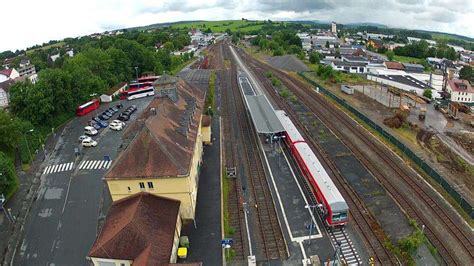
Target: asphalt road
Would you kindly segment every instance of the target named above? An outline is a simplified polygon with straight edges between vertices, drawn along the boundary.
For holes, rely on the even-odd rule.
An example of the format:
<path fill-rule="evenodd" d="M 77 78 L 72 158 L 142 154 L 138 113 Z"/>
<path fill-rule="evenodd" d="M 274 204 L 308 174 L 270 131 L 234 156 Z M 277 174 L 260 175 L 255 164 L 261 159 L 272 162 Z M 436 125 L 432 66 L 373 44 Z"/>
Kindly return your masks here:
<path fill-rule="evenodd" d="M 74 148 L 79 147 L 78 137 L 83 134 L 83 128 L 88 120 L 95 115 L 95 111 L 85 116 L 74 119 L 66 126 L 55 149 L 47 159 L 46 167 L 41 169 L 41 182 L 36 197 L 24 226 L 24 233 L 16 248 L 13 264 L 18 265 L 89 265 L 86 256 L 96 237 L 98 220 L 104 183 L 102 179 L 111 163 L 104 160 L 104 156 L 108 155 L 113 161 L 116 156 L 118 147 L 122 144 L 121 137 L 123 131 L 117 132 L 107 128 L 101 130 L 99 135 L 92 138 L 98 141 L 97 147 L 83 149 L 81 156 L 75 157 Z M 134 113 L 131 120 L 135 119 L 152 98 L 151 97 L 129 101 L 123 101 L 124 107 L 134 104 L 138 106 L 138 111 Z M 99 112 L 106 108 L 107 103 L 98 110 Z M 118 117 L 116 113 L 113 118 Z"/>

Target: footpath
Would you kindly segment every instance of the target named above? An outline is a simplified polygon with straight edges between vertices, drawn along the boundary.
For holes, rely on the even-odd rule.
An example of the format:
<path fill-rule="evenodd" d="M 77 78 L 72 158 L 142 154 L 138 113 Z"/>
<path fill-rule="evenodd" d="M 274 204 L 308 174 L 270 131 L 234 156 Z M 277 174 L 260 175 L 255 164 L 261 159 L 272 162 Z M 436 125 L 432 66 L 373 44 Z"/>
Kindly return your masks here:
<path fill-rule="evenodd" d="M 20 236 L 23 230 L 23 226 L 32 204 L 36 199 L 36 192 L 40 182 L 40 178 L 41 174 L 39 170 L 41 169 L 42 165 L 55 149 L 57 143 L 61 138 L 60 131 L 62 133 L 67 123 L 56 130 L 54 134 L 50 135 L 46 140 L 44 144 L 44 150 L 32 151 L 34 154 L 34 159 L 29 168 L 26 172 L 22 170 L 21 161 L 16 163 L 16 170 L 18 175 L 19 187 L 16 193 L 4 204 L 4 208 L 9 210 L 14 222 L 14 223 L 8 220 L 4 212 L 0 212 L 0 265 L 9 265 Z"/>

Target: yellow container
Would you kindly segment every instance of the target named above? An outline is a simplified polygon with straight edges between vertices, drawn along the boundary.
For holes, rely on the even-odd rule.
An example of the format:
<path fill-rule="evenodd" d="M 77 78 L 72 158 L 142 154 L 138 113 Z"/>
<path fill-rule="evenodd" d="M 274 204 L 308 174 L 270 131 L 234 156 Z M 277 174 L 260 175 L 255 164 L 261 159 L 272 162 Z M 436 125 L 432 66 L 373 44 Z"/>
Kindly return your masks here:
<path fill-rule="evenodd" d="M 179 247 L 178 250 L 177 255 L 178 253 L 178 258 L 183 259 L 187 258 L 187 248 L 185 247 Z"/>

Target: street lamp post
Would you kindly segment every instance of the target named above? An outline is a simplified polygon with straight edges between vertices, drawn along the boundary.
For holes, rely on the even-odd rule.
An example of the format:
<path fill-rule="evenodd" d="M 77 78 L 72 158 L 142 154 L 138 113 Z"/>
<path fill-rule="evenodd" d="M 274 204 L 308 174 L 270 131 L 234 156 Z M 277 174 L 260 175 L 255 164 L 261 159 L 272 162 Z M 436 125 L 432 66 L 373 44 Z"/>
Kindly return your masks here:
<path fill-rule="evenodd" d="M 28 154 L 29 152 L 30 161 L 33 162 L 33 158 L 29 147 L 28 141 L 24 133 L 23 136 L 25 140 L 27 146 Z M 28 133 L 30 133 L 34 132 L 34 129 L 30 129 L 27 133 L 26 131 L 26 135 Z"/>
<path fill-rule="evenodd" d="M 140 84 L 138 80 L 138 66 L 133 67 L 135 68 L 136 76 L 136 81 L 138 85 L 138 89 L 140 89 Z"/>

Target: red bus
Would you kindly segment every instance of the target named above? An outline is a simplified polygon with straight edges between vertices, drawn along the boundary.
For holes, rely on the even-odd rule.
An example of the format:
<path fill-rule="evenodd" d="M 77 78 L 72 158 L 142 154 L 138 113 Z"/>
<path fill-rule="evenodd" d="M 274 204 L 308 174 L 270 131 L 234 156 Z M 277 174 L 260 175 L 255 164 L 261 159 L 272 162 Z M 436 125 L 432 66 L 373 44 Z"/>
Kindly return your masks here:
<path fill-rule="evenodd" d="M 77 116 L 81 116 L 85 115 L 90 112 L 99 108 L 100 103 L 98 99 L 94 99 L 76 108 L 76 114 Z"/>

